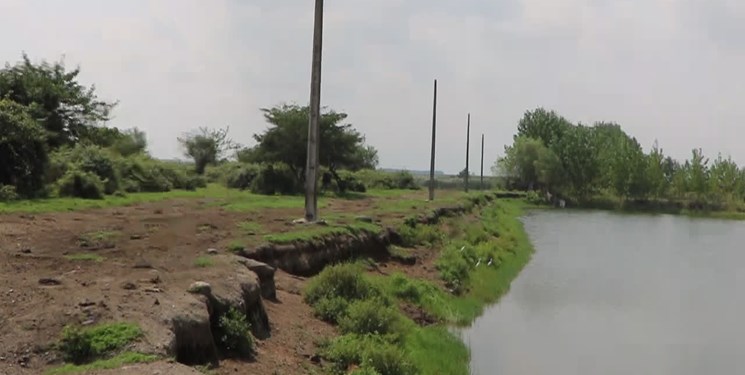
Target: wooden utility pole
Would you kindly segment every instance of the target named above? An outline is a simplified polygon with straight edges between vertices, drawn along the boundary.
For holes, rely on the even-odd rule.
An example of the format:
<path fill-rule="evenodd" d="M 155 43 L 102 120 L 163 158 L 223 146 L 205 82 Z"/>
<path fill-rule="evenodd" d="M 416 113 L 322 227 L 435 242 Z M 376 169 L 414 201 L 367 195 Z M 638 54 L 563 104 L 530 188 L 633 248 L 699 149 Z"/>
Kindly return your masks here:
<path fill-rule="evenodd" d="M 437 88 L 437 81 L 435 78 L 434 83 L 434 90 L 433 111 L 432 126 L 431 149 L 431 161 L 430 170 L 429 193 L 429 200 L 432 201 L 434 200 L 435 183 L 435 155 L 436 133 L 436 128 Z"/>
<path fill-rule="evenodd" d="M 306 174 L 305 219 L 310 222 L 315 222 L 318 218 L 317 205 L 317 184 L 319 161 L 319 142 L 320 132 L 319 128 L 320 114 L 321 80 L 323 21 L 323 0 L 315 0 L 315 14 L 313 40 L 311 85 L 310 102 L 310 118 L 309 122 L 307 155 Z"/>
<path fill-rule="evenodd" d="M 480 179 L 480 190 L 484 190 L 484 177 L 483 173 L 484 159 L 484 134 L 482 134 L 481 141 L 481 158 Z"/>
<path fill-rule="evenodd" d="M 470 113 L 468 114 L 467 127 L 466 152 L 465 175 L 464 179 L 465 189 L 466 194 L 469 190 L 469 162 L 470 140 Z"/>

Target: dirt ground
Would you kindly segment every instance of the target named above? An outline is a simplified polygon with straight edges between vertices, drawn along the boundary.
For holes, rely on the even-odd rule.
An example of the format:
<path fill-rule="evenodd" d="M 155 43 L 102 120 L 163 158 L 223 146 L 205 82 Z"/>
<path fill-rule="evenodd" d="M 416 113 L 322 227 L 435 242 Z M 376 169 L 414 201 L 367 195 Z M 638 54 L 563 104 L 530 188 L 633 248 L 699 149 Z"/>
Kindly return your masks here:
<path fill-rule="evenodd" d="M 231 267 L 223 267 L 222 256 L 228 256 L 226 248 L 233 239 L 242 238 L 250 245 L 262 241 L 260 236 L 249 237 L 236 226 L 244 220 L 260 221 L 263 233 L 288 231 L 292 220 L 302 216 L 302 209 L 274 209 L 253 213 L 231 212 L 197 199 L 138 204 L 134 206 L 61 213 L 0 215 L 0 375 L 42 374 L 45 369 L 59 365 L 60 360 L 51 348 L 65 324 L 76 323 L 84 325 L 110 321 L 137 322 L 147 332 L 141 349 L 159 348 L 165 345 L 164 315 L 169 307 L 178 305 L 181 299 L 189 297 L 185 290 L 195 281 L 230 277 Z M 291 374 L 309 373 L 316 365 L 316 342 L 335 334 L 334 328 L 314 318 L 310 307 L 303 303 L 301 293 L 306 280 L 278 271 L 276 275 L 277 301 L 264 301 L 272 329 L 271 338 L 257 342 L 258 355 L 255 362 L 223 361 L 214 373 Z M 154 364 L 130 366 L 116 371 L 102 371 L 95 374 L 194 374 L 194 369 L 163 361 Z M 365 215 L 371 212 L 374 199 L 331 200 L 323 212 Z M 201 257 L 208 257 L 214 261 L 214 266 L 200 267 L 194 262 Z M 381 272 L 390 273 L 400 265 L 382 265 Z M 80 260 L 81 254 L 100 256 L 100 260 Z M 430 272 L 425 261 L 420 271 L 425 278 Z M 208 249 L 217 249 L 217 255 L 208 255 Z M 400 213 L 384 219 L 403 218 Z"/>

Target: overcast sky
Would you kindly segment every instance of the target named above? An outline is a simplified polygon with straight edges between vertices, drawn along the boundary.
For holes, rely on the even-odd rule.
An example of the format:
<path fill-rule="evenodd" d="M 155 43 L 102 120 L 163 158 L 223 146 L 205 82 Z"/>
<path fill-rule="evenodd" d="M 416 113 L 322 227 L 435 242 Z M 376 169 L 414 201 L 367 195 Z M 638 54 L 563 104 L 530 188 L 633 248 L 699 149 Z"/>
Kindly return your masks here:
<path fill-rule="evenodd" d="M 350 114 L 349 119 L 379 151 L 382 167 L 428 169 L 433 78 L 439 81 L 437 168 L 454 173 L 464 166 L 466 113 L 472 112 L 472 166 L 478 167 L 478 137 L 485 133 L 487 149 L 485 160 L 487 170 L 510 140 L 524 111 L 540 106 L 555 110 L 574 122 L 616 121 L 648 149 L 656 138 L 667 153 L 686 159 L 693 147 L 702 147 L 710 157 L 722 152 L 745 164 L 745 105 L 745 2 L 738 0 L 326 0 L 322 104 Z M 34 60 L 57 60 L 64 55 L 68 66 L 81 65 L 83 82 L 95 83 L 102 97 L 121 101 L 111 125 L 123 128 L 139 127 L 147 132 L 151 153 L 160 158 L 180 156 L 176 135 L 200 126 L 223 127 L 229 124 L 234 140 L 251 145 L 251 135 L 266 128 L 259 109 L 284 102 L 308 103 L 309 93 L 313 0 L 119 0 L 0 0 L 0 60 L 16 62 L 24 50 Z"/>

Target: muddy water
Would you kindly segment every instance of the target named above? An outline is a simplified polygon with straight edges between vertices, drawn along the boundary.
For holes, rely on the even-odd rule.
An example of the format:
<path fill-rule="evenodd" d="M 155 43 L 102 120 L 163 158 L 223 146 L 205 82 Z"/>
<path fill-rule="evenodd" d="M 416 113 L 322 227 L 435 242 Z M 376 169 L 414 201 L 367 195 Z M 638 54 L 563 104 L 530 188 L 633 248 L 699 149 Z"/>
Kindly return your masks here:
<path fill-rule="evenodd" d="M 512 285 L 511 291 L 499 303 L 488 310 L 463 335 L 472 352 L 472 375 L 484 375 L 670 374 L 681 375 L 720 374 L 745 374 L 745 222 L 696 219 L 663 215 L 649 216 L 624 215 L 602 212 L 572 212 L 559 210 L 535 212 L 524 218 L 525 226 L 536 249 L 533 259 Z"/>

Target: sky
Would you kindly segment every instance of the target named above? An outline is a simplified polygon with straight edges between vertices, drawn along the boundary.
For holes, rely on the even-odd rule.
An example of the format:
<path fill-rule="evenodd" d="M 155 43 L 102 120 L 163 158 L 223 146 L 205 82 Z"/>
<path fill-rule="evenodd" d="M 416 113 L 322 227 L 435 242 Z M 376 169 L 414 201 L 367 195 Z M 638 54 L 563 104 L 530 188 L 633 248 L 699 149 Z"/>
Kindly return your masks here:
<path fill-rule="evenodd" d="M 687 158 L 695 146 L 714 158 L 719 152 L 745 164 L 745 148 L 739 147 L 745 134 L 745 106 L 739 105 L 745 96 L 745 1 L 731 0 L 325 0 L 322 105 L 350 114 L 348 119 L 379 152 L 382 168 L 429 169 L 433 79 L 438 79 L 437 169 L 456 174 L 465 166 L 466 114 L 472 115 L 470 170 L 479 169 L 480 134 L 485 134 L 485 173 L 510 142 L 524 111 L 540 107 L 554 110 L 574 122 L 615 121 L 647 149 L 657 140 L 665 152 L 679 159 Z M 201 126 L 220 128 L 229 126 L 233 141 L 252 146 L 252 135 L 267 128 L 259 109 L 285 103 L 307 104 L 309 99 L 313 17 L 313 0 L 0 0 L 0 61 L 16 63 L 24 51 L 34 61 L 63 59 L 68 67 L 81 66 L 81 82 L 95 85 L 101 98 L 120 101 L 108 125 L 123 128 L 138 127 L 147 133 L 151 155 L 167 159 L 182 156 L 176 137 Z"/>

